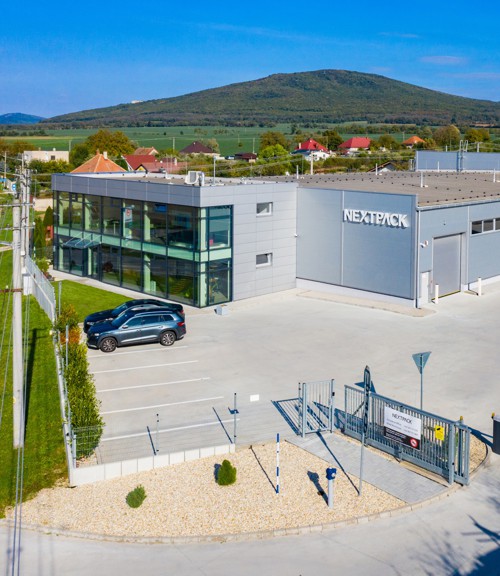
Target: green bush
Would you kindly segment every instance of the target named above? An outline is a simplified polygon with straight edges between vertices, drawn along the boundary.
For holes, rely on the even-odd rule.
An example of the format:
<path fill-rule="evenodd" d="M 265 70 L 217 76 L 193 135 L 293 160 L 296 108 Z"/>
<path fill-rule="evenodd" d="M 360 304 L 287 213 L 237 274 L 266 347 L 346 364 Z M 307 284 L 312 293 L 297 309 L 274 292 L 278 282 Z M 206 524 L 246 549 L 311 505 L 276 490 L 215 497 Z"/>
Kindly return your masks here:
<path fill-rule="evenodd" d="M 72 427 L 79 438 L 83 441 L 82 432 L 84 432 L 85 442 L 77 442 L 77 458 L 84 457 L 90 455 L 99 443 L 103 430 L 104 422 L 100 414 L 100 402 L 97 397 L 93 376 L 88 371 L 87 349 L 85 343 L 70 343 L 68 347 L 68 365 L 64 370 L 70 408 Z"/>
<path fill-rule="evenodd" d="M 218 471 L 217 476 L 217 481 L 220 486 L 235 484 L 236 480 L 236 468 L 232 466 L 228 460 L 224 460 L 221 466 Z"/>
<path fill-rule="evenodd" d="M 133 508 L 138 508 L 142 504 L 146 497 L 145 489 L 142 485 L 138 485 L 135 489 L 128 493 L 127 498 L 126 496 L 126 501 L 129 506 Z"/>
<path fill-rule="evenodd" d="M 70 329 L 78 326 L 78 316 L 76 311 L 73 305 L 69 304 L 64 304 L 61 308 L 60 314 L 58 316 L 54 326 L 57 331 L 61 332 L 65 332 L 66 326 L 69 326 Z"/>

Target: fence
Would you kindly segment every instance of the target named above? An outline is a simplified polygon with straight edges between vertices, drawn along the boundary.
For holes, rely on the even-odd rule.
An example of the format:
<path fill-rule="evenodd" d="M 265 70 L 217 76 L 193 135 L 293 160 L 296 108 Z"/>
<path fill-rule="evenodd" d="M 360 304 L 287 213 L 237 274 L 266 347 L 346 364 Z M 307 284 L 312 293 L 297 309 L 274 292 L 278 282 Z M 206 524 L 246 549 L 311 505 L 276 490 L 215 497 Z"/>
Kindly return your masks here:
<path fill-rule="evenodd" d="M 28 255 L 26 255 L 25 262 L 26 270 L 31 280 L 30 286 L 25 288 L 25 293 L 31 293 L 34 295 L 40 306 L 45 312 L 51 321 L 55 323 L 56 315 L 56 302 L 54 288 L 34 262 Z"/>
<path fill-rule="evenodd" d="M 334 379 L 331 380 L 299 383 L 298 388 L 298 395 L 299 403 L 298 407 L 299 415 L 299 427 L 302 437 L 305 437 L 306 433 L 328 430 L 332 433 L 334 425 L 333 421 L 334 411 Z"/>
<path fill-rule="evenodd" d="M 366 443 L 392 455 L 401 460 L 406 460 L 446 478 L 450 484 L 456 482 L 467 485 L 469 480 L 470 429 L 460 422 L 455 422 L 371 392 L 368 397 L 368 422 L 365 439 Z M 363 390 L 345 385 L 345 424 L 344 433 L 358 439 L 362 438 L 365 394 Z M 413 429 L 419 429 L 421 434 L 407 434 L 399 429 L 399 423 L 392 425 L 391 416 L 404 424 L 409 421 Z"/>

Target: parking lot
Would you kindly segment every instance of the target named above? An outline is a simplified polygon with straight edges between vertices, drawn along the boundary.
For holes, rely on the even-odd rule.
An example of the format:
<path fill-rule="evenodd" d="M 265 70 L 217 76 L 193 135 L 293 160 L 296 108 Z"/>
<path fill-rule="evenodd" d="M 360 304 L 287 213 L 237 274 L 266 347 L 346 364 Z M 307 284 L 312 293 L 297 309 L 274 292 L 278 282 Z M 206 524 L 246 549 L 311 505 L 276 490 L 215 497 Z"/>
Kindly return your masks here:
<path fill-rule="evenodd" d="M 490 287 L 481 298 L 465 292 L 443 300 L 437 305 L 429 305 L 427 316 L 415 317 L 381 309 L 349 305 L 318 295 L 295 290 L 230 304 L 226 315 L 216 315 L 213 310 L 186 310 L 187 336 L 168 348 L 155 344 L 120 348 L 111 354 L 89 349 L 90 368 L 93 373 L 106 425 L 100 449 L 101 458 L 105 461 L 149 455 L 156 451 L 166 453 L 198 447 L 226 444 L 233 438 L 236 420 L 237 444 L 244 445 L 273 440 L 278 432 L 284 437 L 296 434 L 274 403 L 294 405 L 298 382 L 335 379 L 335 407 L 343 408 L 343 387 L 361 382 L 365 365 L 370 366 L 376 392 L 415 406 L 420 405 L 420 376 L 412 358 L 413 353 L 432 351 L 424 373 L 424 409 L 451 419 L 464 418 L 465 424 L 491 435 L 491 413 L 500 411 L 500 387 L 498 383 L 500 334 L 497 329 L 500 290 Z M 232 414 L 236 395 L 238 414 Z"/>

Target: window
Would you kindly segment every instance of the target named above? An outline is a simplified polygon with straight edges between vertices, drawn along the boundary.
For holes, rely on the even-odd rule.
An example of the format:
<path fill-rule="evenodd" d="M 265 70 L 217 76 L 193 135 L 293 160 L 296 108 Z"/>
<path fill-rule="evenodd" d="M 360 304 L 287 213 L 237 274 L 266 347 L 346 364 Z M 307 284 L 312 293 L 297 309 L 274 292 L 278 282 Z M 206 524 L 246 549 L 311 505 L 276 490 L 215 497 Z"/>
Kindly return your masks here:
<path fill-rule="evenodd" d="M 256 266 L 259 267 L 266 266 L 270 266 L 272 263 L 272 253 L 266 253 L 264 254 L 260 254 L 256 255 Z"/>
<path fill-rule="evenodd" d="M 256 210 L 257 216 L 261 216 L 272 215 L 273 209 L 273 203 L 271 202 L 265 202 L 261 203 L 257 203 L 257 208 Z"/>
<path fill-rule="evenodd" d="M 471 222 L 471 235 L 486 233 L 494 231 L 500 231 L 500 217 L 495 219 L 491 219 Z"/>

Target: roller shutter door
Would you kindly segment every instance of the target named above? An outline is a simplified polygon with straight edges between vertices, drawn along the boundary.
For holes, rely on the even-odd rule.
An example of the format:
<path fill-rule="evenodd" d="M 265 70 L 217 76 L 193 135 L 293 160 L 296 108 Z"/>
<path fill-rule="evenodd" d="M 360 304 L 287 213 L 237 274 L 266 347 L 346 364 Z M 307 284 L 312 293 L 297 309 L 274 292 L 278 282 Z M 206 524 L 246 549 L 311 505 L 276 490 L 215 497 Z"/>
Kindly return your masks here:
<path fill-rule="evenodd" d="M 440 297 L 457 292 L 461 290 L 461 235 L 446 236 L 448 237 L 435 238 L 433 241 L 433 279 L 434 285 L 438 284 Z"/>

